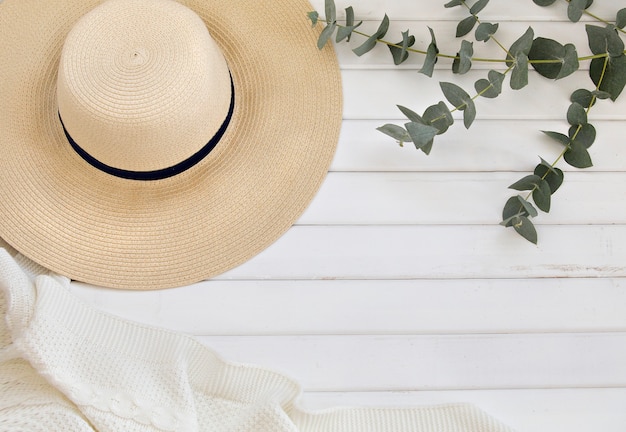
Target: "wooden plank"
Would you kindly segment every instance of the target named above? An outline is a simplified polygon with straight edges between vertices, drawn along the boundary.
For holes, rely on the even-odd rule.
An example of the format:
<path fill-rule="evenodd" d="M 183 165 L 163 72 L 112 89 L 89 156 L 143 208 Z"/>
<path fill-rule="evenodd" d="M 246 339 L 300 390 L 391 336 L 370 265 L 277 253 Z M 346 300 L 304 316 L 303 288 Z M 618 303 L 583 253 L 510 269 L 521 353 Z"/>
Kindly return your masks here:
<path fill-rule="evenodd" d="M 129 319 L 196 335 L 255 335 L 440 334 L 575 332 L 603 332 L 626 331 L 626 279 L 591 279 L 416 280 L 350 281 L 236 281 L 212 280 L 172 290 L 141 292 L 105 289 L 74 283 L 71 288 L 77 296 L 101 310 Z"/>
<path fill-rule="evenodd" d="M 550 432 L 558 431 L 579 432 L 599 431 L 606 432 L 623 432 L 626 428 L 626 411 L 624 407 L 626 388 L 593 388 L 587 389 L 496 390 L 446 391 L 338 393 L 334 392 L 304 393 L 301 399 L 301 405 L 309 410 L 326 409 L 338 406 L 374 406 L 403 407 L 453 403 L 458 402 L 471 403 L 517 431 Z"/>
<path fill-rule="evenodd" d="M 525 241 L 514 232 L 500 226 L 425 225 L 421 226 L 298 226 L 291 229 L 273 245 L 245 264 L 222 275 L 222 279 L 369 279 L 504 278 L 566 277 L 626 277 L 626 226 L 583 226 L 579 225 L 539 227 L 540 241 L 538 246 Z"/>
<path fill-rule="evenodd" d="M 442 171 L 446 172 L 459 171 L 514 171 L 529 172 L 539 161 L 539 155 L 550 162 L 554 161 L 563 148 L 539 130 L 567 131 L 568 126 L 564 120 L 534 120 L 530 121 L 510 120 L 477 120 L 468 131 L 459 123 L 450 128 L 446 134 L 436 138 L 435 145 L 429 156 L 417 150 L 409 142 L 402 148 L 390 138 L 375 130 L 387 122 L 403 124 L 402 120 L 346 120 L 343 124 L 337 151 L 332 167 L 332 171 Z M 624 123 L 615 121 L 594 121 L 598 136 L 595 144 L 590 150 L 594 165 L 584 171 L 626 171 L 626 152 L 622 151 L 624 130 Z M 577 170 L 562 162 L 558 166 L 565 171 Z"/>
<path fill-rule="evenodd" d="M 395 105 L 402 105 L 410 108 L 419 113 L 423 112 L 427 107 L 444 99 L 437 81 L 454 82 L 473 95 L 474 82 L 484 77 L 484 71 L 474 70 L 460 76 L 446 70 L 439 73 L 434 81 L 428 77 L 410 70 L 396 70 L 343 70 L 344 112 L 344 119 L 396 119 L 402 116 Z M 572 92 L 578 88 L 588 88 L 592 85 L 585 71 L 578 71 L 558 85 L 530 71 L 530 85 L 516 92 L 506 87 L 498 98 L 489 100 L 483 99 L 476 102 L 478 119 L 520 120 L 563 120 L 570 104 L 569 99 Z M 590 113 L 590 120 L 626 120 L 626 98 L 619 98 L 616 102 L 602 101 L 594 106 Z"/>
<path fill-rule="evenodd" d="M 416 335 L 316 336 L 201 336 L 199 340 L 216 351 L 226 359 L 244 363 L 252 363 L 280 371 L 298 380 L 306 391 L 403 391 L 477 389 L 505 389 L 595 387 L 626 387 L 626 333 L 588 334 L 443 335 L 429 336 Z"/>
<path fill-rule="evenodd" d="M 388 173 L 330 173 L 319 192 L 298 223 L 307 225 L 342 224 L 491 224 L 500 222 L 502 208 L 510 196 L 518 195 L 527 196 L 528 192 L 519 192 L 507 188 L 527 173 L 435 173 L 393 172 Z M 538 224 L 626 224 L 626 181 L 626 173 L 569 172 L 566 181 L 554 196 L 550 214 L 537 218 Z"/>

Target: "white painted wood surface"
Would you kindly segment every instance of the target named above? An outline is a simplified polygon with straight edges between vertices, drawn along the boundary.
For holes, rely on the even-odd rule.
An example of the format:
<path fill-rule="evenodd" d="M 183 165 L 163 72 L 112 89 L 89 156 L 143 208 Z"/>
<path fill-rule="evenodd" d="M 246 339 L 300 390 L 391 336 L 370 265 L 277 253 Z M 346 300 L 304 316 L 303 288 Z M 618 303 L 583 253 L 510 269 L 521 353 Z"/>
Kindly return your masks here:
<path fill-rule="evenodd" d="M 507 186 L 534 168 L 539 155 L 550 161 L 560 150 L 538 130 L 566 130 L 564 118 L 570 91 L 589 84 L 584 69 L 556 86 L 531 72 L 531 86 L 517 93 L 507 88 L 499 99 L 478 101 L 478 120 L 468 132 L 459 123 L 437 141 L 430 157 L 407 146 L 402 148 L 374 130 L 383 123 L 402 121 L 395 104 L 404 104 L 418 111 L 443 98 L 434 82 L 415 72 L 422 59 L 418 57 L 399 68 L 391 66 L 385 47 L 357 59 L 344 45 L 337 47 L 344 81 L 345 118 L 336 158 L 325 184 L 297 225 L 265 252 L 238 268 L 210 281 L 171 290 L 148 292 L 116 291 L 76 284 L 73 289 L 80 297 L 104 310 L 139 321 L 193 334 L 231 361 L 255 363 L 285 372 L 303 384 L 303 404 L 310 408 L 350 405 L 384 406 L 471 402 L 521 432 L 623 432 L 626 428 L 626 153 L 623 148 L 626 125 L 626 97 L 617 103 L 601 102 L 590 114 L 599 134 L 591 152 L 596 166 L 583 172 L 566 167 L 566 183 L 554 197 L 552 212 L 536 218 L 541 243 L 535 247 L 498 225 L 502 204 L 512 193 Z M 386 11 L 393 21 L 389 38 L 399 38 L 399 31 L 411 28 L 422 47 L 428 42 L 427 25 L 435 29 L 442 51 L 455 52 L 460 42 L 451 37 L 457 20 L 466 15 L 459 9 L 443 9 L 445 1 L 407 0 L 336 0 L 339 11 L 352 3 L 365 29 L 374 29 Z M 492 0 L 480 17 L 501 22 L 497 37 L 509 45 L 531 24 L 538 35 L 576 42 L 582 55 L 588 52 L 583 29 L 565 21 L 565 1 L 559 1 L 551 8 L 539 8 L 530 1 Z M 449 62 L 438 63 L 438 80 L 453 80 L 469 87 L 493 65 L 476 64 L 476 69 L 460 79 L 448 72 Z M 626 1 L 596 0 L 592 11 L 609 19 Z M 496 46 L 475 42 L 476 54 L 502 57 Z M 323 0 L 313 0 L 313 6 L 323 12 Z"/>

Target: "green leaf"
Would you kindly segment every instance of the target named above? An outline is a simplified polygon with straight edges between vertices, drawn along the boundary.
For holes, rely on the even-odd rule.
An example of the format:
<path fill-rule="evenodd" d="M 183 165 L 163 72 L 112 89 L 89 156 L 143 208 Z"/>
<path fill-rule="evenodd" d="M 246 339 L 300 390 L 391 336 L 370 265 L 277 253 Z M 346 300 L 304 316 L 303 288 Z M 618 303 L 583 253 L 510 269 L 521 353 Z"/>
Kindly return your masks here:
<path fill-rule="evenodd" d="M 453 7 L 460 6 L 463 4 L 461 0 L 452 0 L 450 1 L 444 5 L 445 8 L 449 8 Z"/>
<path fill-rule="evenodd" d="M 564 145 L 565 146 L 569 146 L 569 145 L 571 141 L 569 137 L 568 136 L 561 133 L 550 131 L 540 131 L 556 141 Z"/>
<path fill-rule="evenodd" d="M 523 210 L 525 216 L 535 217 L 538 215 L 538 211 L 535 208 L 530 202 L 518 195 L 518 200 L 522 206 Z"/>
<path fill-rule="evenodd" d="M 354 12 L 351 6 L 345 9 L 346 15 L 346 25 L 339 27 L 337 33 L 336 40 L 337 44 L 345 39 L 348 43 L 350 41 L 353 31 L 361 25 L 363 21 L 361 21 L 355 25 L 354 22 Z"/>
<path fill-rule="evenodd" d="M 587 0 L 569 0 L 568 9 L 567 8 L 568 17 L 571 22 L 578 22 L 582 16 L 584 11 L 587 6 Z"/>
<path fill-rule="evenodd" d="M 423 153 L 429 154 L 434 138 L 439 132 L 437 128 L 433 126 L 424 124 L 420 122 L 410 122 L 405 124 L 405 127 L 416 148 L 425 152 Z"/>
<path fill-rule="evenodd" d="M 479 0 L 470 8 L 470 12 L 472 15 L 476 15 L 479 13 L 486 7 L 489 2 L 489 0 Z"/>
<path fill-rule="evenodd" d="M 598 99 L 605 100 L 603 99 L 608 99 L 612 96 L 608 93 L 603 91 L 597 90 L 595 90 L 591 92 L 593 96 L 594 96 Z"/>
<path fill-rule="evenodd" d="M 425 111 L 422 117 L 425 123 L 434 127 L 438 130 L 438 134 L 442 134 L 446 132 L 450 126 L 455 122 L 450 111 L 444 102 L 440 101 L 438 104 L 429 106 Z"/>
<path fill-rule="evenodd" d="M 463 40 L 461 46 L 460 50 L 457 54 L 457 58 L 454 59 L 452 67 L 453 73 L 461 74 L 465 74 L 471 69 L 473 52 L 473 45 L 470 41 Z"/>
<path fill-rule="evenodd" d="M 610 56 L 606 58 L 598 58 L 591 61 L 589 74 L 592 80 L 599 90 L 608 93 L 612 102 L 617 99 L 623 90 L 626 84 L 626 56 L 622 55 L 617 57 Z"/>
<path fill-rule="evenodd" d="M 322 31 L 318 39 L 317 45 L 320 50 L 324 47 L 334 32 L 337 26 L 336 22 L 335 22 L 328 24 Z"/>
<path fill-rule="evenodd" d="M 471 32 L 477 22 L 477 20 L 475 16 L 472 15 L 460 21 L 457 26 L 456 33 L 456 37 L 461 37 L 466 35 Z"/>
<path fill-rule="evenodd" d="M 395 44 L 396 46 L 389 46 L 395 65 L 398 65 L 404 62 L 409 56 L 407 49 L 415 44 L 415 37 L 409 34 L 408 30 L 402 33 L 403 40 Z M 402 48 L 398 48 L 399 45 Z"/>
<path fill-rule="evenodd" d="M 486 22 L 481 22 L 478 26 L 475 32 L 475 38 L 479 41 L 487 42 L 497 31 L 499 27 L 499 24 L 494 24 Z"/>
<path fill-rule="evenodd" d="M 468 129 L 476 118 L 476 110 L 474 102 L 469 94 L 456 84 L 447 82 L 440 82 L 440 86 L 447 100 L 459 110 L 463 111 L 464 115 L 464 126 Z"/>
<path fill-rule="evenodd" d="M 389 25 L 389 19 L 386 13 L 383 19 L 376 32 L 372 35 L 361 45 L 353 50 L 353 51 L 357 56 L 361 56 L 366 53 L 372 50 L 375 46 L 378 40 L 384 37 L 388 31 Z"/>
<path fill-rule="evenodd" d="M 517 195 L 510 198 L 506 203 L 503 209 L 502 216 L 502 220 L 501 224 L 505 226 L 512 226 L 512 220 L 516 217 L 523 216 L 527 216 L 536 217 L 538 213 L 534 206 L 529 202 L 522 197 Z"/>
<path fill-rule="evenodd" d="M 618 10 L 616 17 L 616 27 L 623 29 L 626 25 L 626 8 L 625 8 Z"/>
<path fill-rule="evenodd" d="M 515 66 L 512 70 L 511 75 L 510 85 L 513 90 L 518 90 L 524 87 L 528 84 L 528 58 L 526 54 L 522 53 L 517 53 L 515 60 Z"/>
<path fill-rule="evenodd" d="M 532 193 L 533 199 L 535 203 L 539 209 L 545 212 L 549 212 L 551 205 L 551 188 L 549 184 L 545 179 L 541 179 Z"/>
<path fill-rule="evenodd" d="M 424 63 L 422 67 L 419 72 L 432 78 L 433 73 L 435 64 L 437 63 L 439 50 L 437 46 L 436 39 L 432 28 L 428 27 L 431 37 L 431 42 L 427 49 L 427 54 L 425 58 Z"/>
<path fill-rule="evenodd" d="M 519 216 L 512 221 L 512 225 L 516 232 L 524 238 L 533 244 L 537 244 L 538 239 L 537 232 L 532 222 L 527 217 L 523 216 Z"/>
<path fill-rule="evenodd" d="M 513 43 L 509 49 L 507 55 L 507 60 L 506 64 L 510 67 L 515 63 L 519 54 L 523 54 L 527 57 L 529 53 L 532 46 L 534 35 L 533 28 L 529 27 L 524 34 Z"/>
<path fill-rule="evenodd" d="M 334 0 L 325 0 L 325 6 L 326 22 L 330 24 L 336 22 L 336 8 Z"/>
<path fill-rule="evenodd" d="M 400 105 L 396 105 L 400 110 L 410 121 L 417 122 L 425 123 L 421 116 L 416 113 L 408 108 L 405 107 Z"/>
<path fill-rule="evenodd" d="M 565 56 L 563 60 L 563 66 L 559 74 L 555 79 L 560 79 L 570 75 L 579 69 L 579 65 L 578 54 L 575 45 L 571 44 L 565 44 Z"/>
<path fill-rule="evenodd" d="M 575 102 L 569 106 L 567 113 L 567 120 L 570 125 L 583 125 L 587 124 L 587 114 L 583 106 Z"/>
<path fill-rule="evenodd" d="M 605 27 L 601 27 L 587 24 L 585 28 L 587 33 L 589 46 L 593 54 L 598 55 L 607 53 L 611 56 L 615 57 L 623 55 L 624 49 L 625 48 L 623 40 L 619 36 L 613 25 L 608 25 Z"/>
<path fill-rule="evenodd" d="M 570 139 L 575 141 L 583 145 L 587 149 L 591 147 L 595 141 L 596 137 L 596 130 L 594 126 L 588 123 L 587 124 L 575 126 L 574 125 L 570 127 L 569 132 Z"/>
<path fill-rule="evenodd" d="M 594 96 L 591 91 L 584 89 L 577 89 L 571 94 L 570 101 L 573 102 L 578 103 L 585 108 L 589 108 L 595 104 L 595 100 Z"/>
<path fill-rule="evenodd" d="M 354 10 L 352 6 L 350 6 L 345 9 L 346 19 L 346 25 L 347 27 L 351 27 L 354 26 Z"/>
<path fill-rule="evenodd" d="M 542 7 L 549 6 L 556 2 L 556 0 L 533 0 L 534 3 Z"/>
<path fill-rule="evenodd" d="M 410 142 L 411 138 L 408 132 L 403 127 L 393 124 L 386 124 L 377 128 L 377 130 L 391 137 L 397 141 L 402 145 L 405 142 Z"/>
<path fill-rule="evenodd" d="M 505 77 L 505 75 L 501 73 L 494 70 L 490 70 L 488 74 L 488 79 L 481 79 L 477 81 L 474 86 L 477 93 L 481 96 L 487 98 L 495 98 L 501 94 L 502 88 L 502 83 Z"/>
<path fill-rule="evenodd" d="M 575 141 L 571 143 L 571 144 L 568 150 L 565 152 L 564 157 L 565 161 L 570 165 L 577 168 L 587 168 L 593 166 L 593 164 L 589 153 L 585 147 L 581 144 Z"/>
<path fill-rule="evenodd" d="M 564 175 L 563 171 L 551 165 L 547 162 L 541 158 L 542 162 L 534 169 L 534 174 L 544 179 L 548 184 L 552 195 L 559 189 L 562 184 L 564 179 Z"/>
<path fill-rule="evenodd" d="M 539 176 L 533 174 L 526 176 L 509 186 L 510 189 L 521 191 L 531 190 L 535 189 L 542 180 Z"/>
<path fill-rule="evenodd" d="M 533 41 L 528 57 L 532 66 L 538 73 L 547 78 L 552 79 L 559 79 L 564 77 L 570 75 L 578 69 L 579 65 L 577 52 L 575 46 L 571 44 L 564 46 L 555 40 L 539 37 Z M 540 61 L 553 61 L 553 63 L 540 63 Z"/>
<path fill-rule="evenodd" d="M 307 14 L 307 15 L 309 19 L 312 23 L 312 27 L 314 27 L 317 25 L 319 18 L 319 13 L 316 11 L 312 11 Z"/>

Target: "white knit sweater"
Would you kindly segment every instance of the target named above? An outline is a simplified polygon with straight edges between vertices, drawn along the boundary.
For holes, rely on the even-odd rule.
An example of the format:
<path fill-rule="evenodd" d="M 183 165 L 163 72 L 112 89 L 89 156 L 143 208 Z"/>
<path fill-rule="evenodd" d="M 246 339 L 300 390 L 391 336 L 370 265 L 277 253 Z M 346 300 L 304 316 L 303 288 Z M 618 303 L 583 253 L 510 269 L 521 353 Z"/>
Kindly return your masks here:
<path fill-rule="evenodd" d="M 0 314 L 6 318 L 0 321 L 0 431 L 45 431 L 49 432 L 98 431 L 132 432 L 147 431 L 285 432 L 289 431 L 318 432 L 504 432 L 511 431 L 472 406 L 459 405 L 407 408 L 345 408 L 306 413 L 295 404 L 300 391 L 297 384 L 282 375 L 257 367 L 228 363 L 191 337 L 127 321 L 101 312 L 79 301 L 68 290 L 69 280 L 49 273 L 16 253 L 0 249 Z"/>

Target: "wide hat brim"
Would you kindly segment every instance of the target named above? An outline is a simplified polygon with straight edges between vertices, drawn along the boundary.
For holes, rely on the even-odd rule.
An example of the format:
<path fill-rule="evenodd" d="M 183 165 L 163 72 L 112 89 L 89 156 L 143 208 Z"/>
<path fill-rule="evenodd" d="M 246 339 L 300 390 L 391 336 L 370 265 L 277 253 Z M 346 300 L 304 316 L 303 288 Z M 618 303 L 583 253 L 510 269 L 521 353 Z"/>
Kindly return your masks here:
<path fill-rule="evenodd" d="M 234 114 L 226 132 L 214 150 L 198 164 L 178 176 L 154 181 L 125 180 L 102 172 L 85 162 L 68 144 L 58 118 L 56 98 L 57 69 L 63 42 L 76 20 L 99 4 L 100 0 L 6 0 L 0 4 L 0 214 L 0 236 L 27 257 L 57 273 L 91 284 L 126 289 L 154 289 L 184 285 L 210 278 L 241 264 L 268 247 L 293 225 L 313 198 L 330 167 L 341 125 L 342 99 L 340 74 L 333 48 L 317 49 L 316 36 L 305 16 L 312 7 L 304 0 L 282 0 L 255 3 L 247 0 L 191 0 L 179 1 L 199 15 L 222 50 L 231 71 L 236 93 Z"/>

